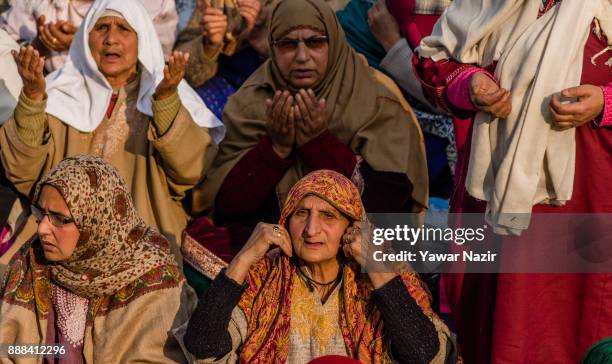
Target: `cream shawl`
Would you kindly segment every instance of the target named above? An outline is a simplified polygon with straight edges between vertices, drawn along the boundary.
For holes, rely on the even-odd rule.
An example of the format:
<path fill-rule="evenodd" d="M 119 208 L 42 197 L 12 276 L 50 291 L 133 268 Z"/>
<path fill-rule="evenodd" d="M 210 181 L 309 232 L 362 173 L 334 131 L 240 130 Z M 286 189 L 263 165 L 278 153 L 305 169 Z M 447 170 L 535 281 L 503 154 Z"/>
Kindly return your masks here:
<path fill-rule="evenodd" d="M 422 40 L 419 55 L 437 60 L 452 58 L 464 63 L 474 63 L 482 67 L 498 61 L 495 73 L 501 87 L 512 91 L 512 113 L 504 120 L 494 119 L 487 113 L 478 113 L 475 119 L 470 160 L 466 185 L 468 192 L 473 196 L 487 201 L 487 218 L 499 234 L 518 234 L 528 228 L 532 206 L 539 203 L 563 204 L 572 197 L 575 162 L 575 130 L 557 131 L 551 129 L 549 107 L 550 97 L 566 88 L 579 85 L 582 71 L 583 49 L 594 18 L 598 20 L 604 33 L 612 35 L 612 4 L 611 0 L 563 1 L 538 19 L 540 0 L 459 0 L 453 2 L 437 23 L 431 36 Z"/>

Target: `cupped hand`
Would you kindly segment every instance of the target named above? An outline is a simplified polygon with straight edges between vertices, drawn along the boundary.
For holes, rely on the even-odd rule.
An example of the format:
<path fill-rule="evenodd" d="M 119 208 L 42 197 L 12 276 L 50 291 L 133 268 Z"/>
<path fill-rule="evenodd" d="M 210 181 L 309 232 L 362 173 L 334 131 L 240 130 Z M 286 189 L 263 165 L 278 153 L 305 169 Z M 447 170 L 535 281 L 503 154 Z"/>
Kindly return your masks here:
<path fill-rule="evenodd" d="M 325 98 L 317 99 L 315 93 L 311 89 L 307 90 L 300 89 L 295 97 L 296 103 L 294 107 L 296 131 L 296 141 L 298 146 L 302 146 L 326 131 L 328 127 L 328 119 Z"/>
<path fill-rule="evenodd" d="M 23 93 L 30 99 L 36 101 L 41 101 L 44 99 L 46 83 L 43 71 L 44 69 L 44 57 L 41 57 L 38 51 L 31 46 L 20 48 L 19 52 L 13 49 L 12 54 L 17 65 L 18 71 L 23 83 Z"/>
<path fill-rule="evenodd" d="M 511 92 L 499 87 L 492 79 L 483 73 L 479 72 L 474 74 L 470 80 L 469 89 L 470 98 L 475 107 L 482 111 L 486 112 L 497 118 L 506 118 L 510 113 L 512 109 L 511 98 Z"/>
<path fill-rule="evenodd" d="M 287 158 L 292 152 L 296 136 L 293 106 L 295 101 L 289 91 L 276 91 L 272 100 L 267 98 L 266 103 L 267 108 L 266 113 L 267 117 L 266 126 L 274 151 L 282 158 Z"/>
<path fill-rule="evenodd" d="M 189 53 L 178 51 L 174 51 L 168 61 L 164 68 L 164 77 L 157 87 L 154 96 L 156 100 L 162 100 L 174 94 L 177 90 L 179 84 L 184 76 L 186 67 L 189 57 Z"/>

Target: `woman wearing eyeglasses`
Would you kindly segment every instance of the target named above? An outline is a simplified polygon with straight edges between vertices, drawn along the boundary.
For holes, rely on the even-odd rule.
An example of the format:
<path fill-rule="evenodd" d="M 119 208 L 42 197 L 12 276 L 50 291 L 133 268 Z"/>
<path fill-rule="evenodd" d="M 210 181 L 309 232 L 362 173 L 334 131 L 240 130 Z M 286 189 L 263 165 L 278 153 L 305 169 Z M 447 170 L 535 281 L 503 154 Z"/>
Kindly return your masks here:
<path fill-rule="evenodd" d="M 54 349 L 60 362 L 75 363 L 186 362 L 180 346 L 169 332 L 187 321 L 195 305 L 195 293 L 186 283 L 170 251 L 168 240 L 154 229 L 146 225 L 135 209 L 127 186 L 117 170 L 99 157 L 81 155 L 63 160 L 37 185 L 32 210 L 38 221 L 38 234 L 12 258 L 5 279 L 0 287 L 0 343 L 7 345 L 56 345 Z M 5 351 L 0 356 L 15 360 L 19 357 Z M 42 355 L 37 355 L 31 362 L 42 360 Z"/>
<path fill-rule="evenodd" d="M 231 243 L 215 244 L 206 230 L 210 223 L 203 217 L 188 230 L 189 235 L 230 260 L 245 242 L 256 223 L 277 221 L 280 214 L 279 203 L 283 202 L 290 188 L 310 170 L 331 169 L 353 180 L 360 188 L 366 209 L 373 212 L 394 212 L 419 210 L 427 205 L 427 174 L 422 135 L 412 111 L 405 106 L 388 84 L 383 84 L 364 59 L 349 47 L 332 9 L 321 0 L 281 1 L 272 11 L 268 40 L 272 57 L 258 69 L 230 99 L 224 111 L 224 120 L 228 133 L 210 170 L 196 198 L 195 209 L 213 213 L 217 222 L 228 226 Z M 188 242 L 184 250 L 200 246 Z"/>

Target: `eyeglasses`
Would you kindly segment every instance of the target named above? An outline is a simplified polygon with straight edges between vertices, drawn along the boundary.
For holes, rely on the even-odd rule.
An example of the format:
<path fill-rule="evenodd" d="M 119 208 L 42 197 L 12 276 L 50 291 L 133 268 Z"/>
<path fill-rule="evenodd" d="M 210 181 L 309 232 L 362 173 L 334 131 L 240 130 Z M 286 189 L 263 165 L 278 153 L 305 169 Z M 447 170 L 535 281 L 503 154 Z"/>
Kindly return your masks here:
<path fill-rule="evenodd" d="M 306 47 L 312 50 L 317 50 L 322 48 L 327 45 L 328 41 L 328 36 L 314 36 L 304 39 L 297 39 L 285 38 L 278 40 L 273 41 L 272 44 L 273 46 L 282 51 L 292 51 L 297 49 L 299 43 L 303 42 Z"/>
<path fill-rule="evenodd" d="M 49 210 L 44 210 L 39 207 L 35 205 L 31 205 L 31 209 L 32 213 L 38 222 L 42 221 L 43 217 L 48 215 L 49 220 L 54 226 L 59 228 L 64 227 L 69 224 L 74 223 L 74 219 L 71 217 L 67 217 L 57 213 L 47 211 Z"/>

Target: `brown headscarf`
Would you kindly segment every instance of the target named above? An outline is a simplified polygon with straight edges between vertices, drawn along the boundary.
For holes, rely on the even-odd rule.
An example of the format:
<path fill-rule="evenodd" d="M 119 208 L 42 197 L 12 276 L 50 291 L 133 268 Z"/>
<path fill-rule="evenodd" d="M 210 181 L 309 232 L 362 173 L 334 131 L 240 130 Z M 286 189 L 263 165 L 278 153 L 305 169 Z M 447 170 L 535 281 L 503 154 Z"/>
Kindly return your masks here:
<path fill-rule="evenodd" d="M 342 142 L 351 148 L 354 153 L 362 157 L 376 171 L 404 173 L 413 185 L 412 199 L 422 206 L 427 206 L 427 173 L 423 139 L 420 129 L 412 113 L 402 107 L 398 98 L 377 79 L 363 58 L 350 48 L 332 9 L 321 0 L 292 0 L 280 2 L 272 12 L 268 43 L 297 27 L 313 27 L 326 33 L 329 40 L 328 68 L 324 78 L 314 90 L 318 98 L 326 98 L 329 117 L 328 129 Z M 281 75 L 275 60 L 273 56 L 257 70 L 229 100 L 224 110 L 224 123 L 227 129 L 226 139 L 220 144 L 219 152 L 202 185 L 202 195 L 196 195 L 195 210 L 212 211 L 217 193 L 224 179 L 237 162 L 266 135 L 266 98 L 272 98 L 275 90 L 292 90 Z M 308 173 L 307 167 L 298 159 L 276 187 L 280 202 L 284 201 L 290 188 L 302 177 Z"/>
<path fill-rule="evenodd" d="M 52 185 L 62 194 L 81 234 L 75 250 L 67 261 L 54 263 L 46 260 L 39 239 L 35 237 L 24 245 L 12 258 L 7 271 L 0 285 L 0 342 L 15 345 L 26 343 L 42 345 L 55 342 L 49 331 L 61 326 L 62 320 L 56 307 L 71 308 L 53 298 L 53 283 L 88 299 L 86 317 L 79 317 L 68 326 L 72 336 L 80 324 L 85 324 L 82 353 L 85 362 L 184 362 L 185 358 L 178 342 L 168 333 L 186 322 L 194 307 L 196 298 L 170 253 L 167 239 L 154 229 L 146 226 L 136 213 L 125 183 L 114 167 L 99 158 L 91 156 L 76 156 L 61 161 L 37 186 L 36 202 L 43 185 Z"/>
<path fill-rule="evenodd" d="M 176 264 L 169 251 L 168 241 L 159 233 L 146 225 L 136 212 L 128 188 L 116 169 L 99 157 L 82 155 L 63 159 L 37 186 L 34 201 L 38 200 L 42 186 L 47 185 L 55 187 L 64 199 L 80 232 L 80 236 L 75 250 L 68 260 L 52 264 L 50 269 L 52 280 L 72 292 L 87 298 L 108 295 L 117 291 L 153 269 L 166 265 Z"/>
<path fill-rule="evenodd" d="M 288 341 L 291 315 L 291 300 L 295 265 L 286 255 L 275 253 L 264 258 L 250 268 L 246 281 L 248 286 L 239 303 L 240 308 L 244 313 L 248 321 L 247 336 L 241 348 L 240 363 L 284 363 L 287 359 L 289 347 Z M 380 312 L 376 307 L 372 299 L 372 287 L 366 274 L 361 273 L 360 267 L 353 261 L 344 267 L 341 291 L 342 306 L 339 313 L 340 326 L 349 356 L 365 363 L 390 363 L 387 342 L 383 336 L 383 323 Z M 364 216 L 364 209 L 358 190 L 352 182 L 339 173 L 328 170 L 320 170 L 311 173 L 296 183 L 290 192 L 284 206 L 279 224 L 284 224 L 291 216 L 302 199 L 309 195 L 317 195 L 348 216 L 358 221 Z M 401 278 L 409 293 L 421 308 L 424 314 L 433 319 L 435 315 L 430 307 L 430 299 L 416 273 L 402 273 Z"/>

